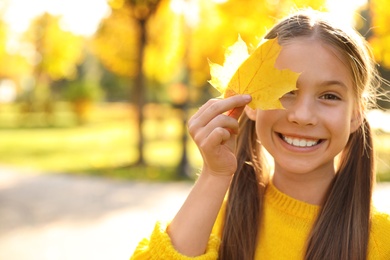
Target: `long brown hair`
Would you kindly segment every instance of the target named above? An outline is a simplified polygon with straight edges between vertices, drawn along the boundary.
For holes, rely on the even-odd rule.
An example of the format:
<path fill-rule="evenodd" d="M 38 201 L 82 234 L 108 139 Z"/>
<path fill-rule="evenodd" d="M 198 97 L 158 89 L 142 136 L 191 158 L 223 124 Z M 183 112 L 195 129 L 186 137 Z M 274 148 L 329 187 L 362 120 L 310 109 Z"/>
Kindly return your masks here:
<path fill-rule="evenodd" d="M 262 174 L 264 173 L 261 155 L 260 145 L 256 139 L 255 123 L 244 114 L 240 120 L 240 125 L 241 131 L 237 141 L 237 153 L 238 167 L 233 177 L 229 190 L 228 202 L 226 206 L 226 213 L 221 245 L 219 253 L 219 259 L 253 259 L 255 251 L 257 236 L 257 228 L 260 222 L 260 211 L 262 203 L 262 196 L 264 192 L 267 178 Z"/>
<path fill-rule="evenodd" d="M 349 65 L 354 82 L 356 102 L 355 106 L 359 114 L 356 120 L 360 120 L 361 126 L 358 130 L 351 134 L 348 142 L 341 154 L 336 175 L 328 191 L 320 212 L 308 238 L 305 259 L 335 259 L 339 260 L 360 259 L 366 259 L 370 225 L 370 215 L 372 191 L 374 180 L 374 173 L 373 146 L 370 127 L 364 115 L 364 109 L 368 103 L 366 97 L 375 91 L 375 86 L 379 83 L 372 56 L 367 44 L 358 33 L 353 30 L 342 29 L 325 18 L 322 13 L 308 10 L 299 12 L 286 18 L 274 26 L 265 37 L 269 39 L 276 38 L 282 46 L 289 41 L 297 37 L 313 37 L 333 47 Z M 268 181 L 268 176 L 264 171 L 260 156 L 261 150 L 260 144 L 256 140 L 255 124 L 244 115 L 240 121 L 241 132 L 238 138 L 237 153 L 238 166 L 230 186 L 219 258 L 224 260 L 235 259 L 250 260 L 254 258 L 256 248 L 264 191 Z"/>

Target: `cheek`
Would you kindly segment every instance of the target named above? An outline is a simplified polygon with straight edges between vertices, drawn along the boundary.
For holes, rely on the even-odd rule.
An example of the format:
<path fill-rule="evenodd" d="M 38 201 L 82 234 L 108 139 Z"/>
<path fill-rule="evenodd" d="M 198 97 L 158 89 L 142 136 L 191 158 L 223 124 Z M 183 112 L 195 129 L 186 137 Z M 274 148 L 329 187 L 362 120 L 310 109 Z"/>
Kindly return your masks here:
<path fill-rule="evenodd" d="M 256 118 L 256 121 L 263 124 L 268 124 L 276 122 L 278 119 L 284 117 L 282 116 L 286 116 L 286 110 L 278 109 L 276 110 L 258 110 Z"/>
<path fill-rule="evenodd" d="M 256 131 L 258 139 L 263 143 L 268 141 L 267 140 L 271 137 L 273 127 L 279 118 L 281 118 L 281 111 L 284 111 L 282 110 L 270 110 L 264 111 L 260 110 L 257 112 L 256 123 Z"/>
<path fill-rule="evenodd" d="M 264 126 L 268 124 L 270 120 L 270 111 L 266 111 L 258 110 L 257 112 L 256 119 L 256 123 L 257 131 L 261 130 Z"/>
<path fill-rule="evenodd" d="M 329 112 L 323 116 L 327 118 L 322 121 L 327 122 L 328 126 L 334 130 L 332 131 L 340 132 L 340 134 L 343 132 L 348 135 L 350 134 L 353 126 L 353 114 L 351 109 L 348 108 L 343 110 L 327 111 Z"/>

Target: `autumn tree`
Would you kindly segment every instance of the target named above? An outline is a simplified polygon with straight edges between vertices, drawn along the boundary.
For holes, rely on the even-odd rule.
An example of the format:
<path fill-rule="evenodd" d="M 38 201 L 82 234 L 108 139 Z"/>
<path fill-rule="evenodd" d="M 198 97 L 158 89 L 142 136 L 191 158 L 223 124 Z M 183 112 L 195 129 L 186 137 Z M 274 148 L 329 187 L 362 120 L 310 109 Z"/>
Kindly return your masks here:
<path fill-rule="evenodd" d="M 29 74 L 31 71 L 31 64 L 29 64 L 25 56 L 20 52 L 18 44 L 14 43 L 16 36 L 13 37 L 8 24 L 3 20 L 4 14 L 9 4 L 6 1 L 5 5 L 0 5 L 0 69 L 0 80 L 11 80 L 20 90 L 20 86 L 23 79 L 23 75 Z"/>
<path fill-rule="evenodd" d="M 184 58 L 184 67 L 187 71 L 186 76 L 183 82 L 187 85 L 188 91 L 188 102 L 192 103 L 192 106 L 198 106 L 212 95 L 217 95 L 207 83 L 210 77 L 208 60 L 220 63 L 223 61 L 223 55 L 226 48 L 235 42 L 240 34 L 252 50 L 259 42 L 261 38 L 271 26 L 275 23 L 277 19 L 288 14 L 293 9 L 299 7 L 310 7 L 314 9 L 322 9 L 325 2 L 324 0 L 298 1 L 287 0 L 273 1 L 267 1 L 249 0 L 244 2 L 236 0 L 232 0 L 221 3 L 221 1 L 198 0 L 196 1 L 181 1 L 188 4 L 187 6 L 188 10 L 182 10 L 182 15 L 193 20 L 184 24 L 181 31 L 185 38 L 182 42 L 185 44 Z M 186 154 L 184 150 L 179 174 L 186 171 Z M 196 2 L 198 10 L 190 5 L 191 2 Z"/>
<path fill-rule="evenodd" d="M 9 37 L 9 33 L 7 24 L 0 19 L 0 79 L 11 79 L 17 83 L 19 82 L 20 75 L 28 73 L 31 68 L 26 60 L 17 50 L 7 46 L 8 41 Z"/>
<path fill-rule="evenodd" d="M 223 61 L 223 55 L 226 48 L 234 43 L 240 35 L 252 50 L 256 46 L 267 31 L 274 25 L 277 20 L 290 13 L 297 8 L 309 7 L 318 10 L 325 10 L 325 0 L 290 0 L 268 1 L 248 0 L 244 2 L 239 0 L 220 1 L 198 0 L 199 8 L 199 21 L 194 29 L 191 43 L 190 58 L 190 65 L 192 82 L 194 86 L 202 88 L 210 77 L 209 72 L 208 60 L 220 63 Z"/>
<path fill-rule="evenodd" d="M 84 42 L 83 38 L 61 28 L 60 17 L 52 15 L 48 13 L 44 13 L 33 21 L 24 36 L 25 44 L 29 45 L 31 50 L 30 61 L 33 66 L 33 76 L 36 82 L 35 86 L 30 93 L 27 93 L 27 109 L 43 109 L 49 116 L 52 111 L 52 99 L 51 86 L 52 82 L 58 80 L 75 78 L 77 75 L 77 65 L 82 61 L 83 55 L 83 46 Z"/>
<path fill-rule="evenodd" d="M 287 14 L 293 9 L 299 7 L 309 6 L 315 9 L 321 9 L 326 0 L 298 0 L 262 1 L 254 0 L 242 1 L 232 0 L 224 2 L 207 0 L 182 0 L 138 1 L 115 0 L 111 1 L 112 11 L 111 16 L 104 20 L 96 36 L 95 51 L 107 68 L 120 75 L 126 75 L 130 78 L 137 79 L 135 95 L 138 103 L 141 126 L 142 120 L 143 90 L 145 92 L 144 77 L 168 86 L 172 85 L 177 86 L 184 85 L 187 90 L 188 98 L 180 101 L 195 107 L 210 97 L 212 91 L 207 82 L 210 78 L 208 60 L 215 62 L 222 62 L 225 49 L 235 41 L 239 34 L 249 44 L 256 45 L 264 34 L 275 22 L 279 18 Z M 142 132 L 140 131 L 140 141 L 139 150 L 142 151 Z M 141 154 L 140 161 L 143 159 Z"/>
<path fill-rule="evenodd" d="M 139 155 L 137 164 L 144 165 L 144 157 L 143 153 L 144 141 L 142 128 L 144 119 L 143 113 L 143 109 L 145 102 L 144 57 L 148 38 L 147 29 L 147 23 L 156 11 L 161 0 L 109 0 L 112 11 L 111 16 L 103 21 L 101 26 L 96 35 L 96 47 L 97 54 L 108 69 L 121 75 L 127 76 L 134 79 L 134 98 L 137 103 L 138 111 L 138 147 Z"/>
<path fill-rule="evenodd" d="M 370 0 L 367 4 L 369 18 L 370 24 L 370 35 L 369 40 L 374 50 L 375 57 L 379 63 L 388 68 L 390 68 L 390 30 L 389 26 L 390 20 L 390 2 L 383 0 Z"/>
<path fill-rule="evenodd" d="M 386 80 L 390 80 L 390 30 L 389 26 L 390 20 L 390 2 L 382 0 L 369 0 L 360 10 L 360 15 L 356 16 L 356 26 L 362 35 L 366 37 L 372 47 L 374 56 L 377 62 L 380 64 L 379 71 Z M 386 100 L 382 100 L 379 98 L 377 102 L 380 107 L 385 108 L 390 108 L 390 103 Z M 389 92 L 390 90 L 390 86 L 384 83 L 380 91 Z M 377 93 L 380 95 L 384 93 Z"/>

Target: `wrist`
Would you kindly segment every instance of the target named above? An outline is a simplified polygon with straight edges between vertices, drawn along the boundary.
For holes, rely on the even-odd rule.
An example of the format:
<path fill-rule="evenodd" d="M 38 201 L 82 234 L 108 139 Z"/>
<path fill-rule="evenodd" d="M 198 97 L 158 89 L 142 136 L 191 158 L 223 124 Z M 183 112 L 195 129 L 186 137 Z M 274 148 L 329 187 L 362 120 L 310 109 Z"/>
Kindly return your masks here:
<path fill-rule="evenodd" d="M 204 165 L 202 169 L 201 174 L 204 175 L 212 176 L 218 178 L 224 179 L 225 178 L 227 179 L 231 179 L 234 174 L 234 171 L 231 170 L 231 168 L 225 168 L 216 170 Z"/>
<path fill-rule="evenodd" d="M 217 187 L 219 187 L 223 189 L 223 190 L 227 189 L 230 185 L 233 175 L 226 175 L 218 173 L 215 172 L 206 168 L 203 168 L 201 173 L 197 181 L 198 182 L 200 182 L 214 190 L 219 188 Z"/>

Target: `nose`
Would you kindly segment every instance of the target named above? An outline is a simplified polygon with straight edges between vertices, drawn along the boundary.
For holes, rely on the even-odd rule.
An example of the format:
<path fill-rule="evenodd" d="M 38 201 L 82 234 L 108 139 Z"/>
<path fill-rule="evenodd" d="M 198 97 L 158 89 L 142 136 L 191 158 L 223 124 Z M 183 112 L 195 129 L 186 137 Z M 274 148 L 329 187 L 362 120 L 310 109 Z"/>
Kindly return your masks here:
<path fill-rule="evenodd" d="M 306 96 L 300 96 L 298 95 L 292 103 L 288 106 L 287 111 L 287 118 L 289 122 L 299 125 L 303 126 L 316 125 L 318 121 L 317 114 L 317 110 L 315 105 L 315 101 L 310 97 Z"/>

